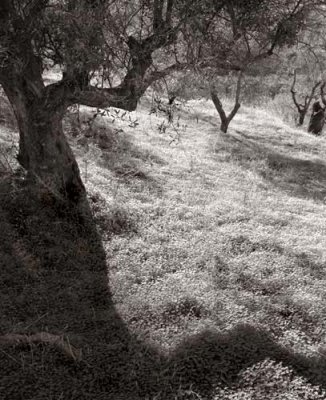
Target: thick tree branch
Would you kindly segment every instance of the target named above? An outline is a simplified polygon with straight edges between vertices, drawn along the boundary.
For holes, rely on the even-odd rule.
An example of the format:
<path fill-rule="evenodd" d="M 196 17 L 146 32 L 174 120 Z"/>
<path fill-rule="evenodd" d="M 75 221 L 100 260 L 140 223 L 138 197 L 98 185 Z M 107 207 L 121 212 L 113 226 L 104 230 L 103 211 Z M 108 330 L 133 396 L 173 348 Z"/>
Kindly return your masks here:
<path fill-rule="evenodd" d="M 101 108 L 114 107 L 127 110 L 128 111 L 132 111 L 136 109 L 138 101 L 143 93 L 139 91 L 137 92 L 127 87 L 122 86 L 114 88 L 101 89 L 93 87 L 89 87 L 77 93 L 71 98 L 73 103 L 77 103 L 88 106 Z"/>
<path fill-rule="evenodd" d="M 163 20 L 163 16 L 164 0 L 156 0 L 154 9 L 153 24 L 160 24 L 161 29 L 155 28 L 153 34 L 142 40 L 138 40 L 133 36 L 128 37 L 127 44 L 130 54 L 131 65 L 120 85 L 112 88 L 98 88 L 92 87 L 89 83 L 89 72 L 85 66 L 85 70 L 77 70 L 69 69 L 69 73 L 65 74 L 62 81 L 48 86 L 45 90 L 45 97 L 51 107 L 66 107 L 74 103 L 103 108 L 110 106 L 125 109 L 130 111 L 135 109 L 138 101 L 150 84 L 166 75 L 174 70 L 181 69 L 181 65 L 177 64 L 166 68 L 162 71 L 153 71 L 146 75 L 153 63 L 152 54 L 154 51 L 167 45 L 174 41 L 178 27 L 171 28 L 170 23 L 171 15 L 173 4 L 173 0 L 168 0 L 166 12 L 166 21 Z"/>
<path fill-rule="evenodd" d="M 77 103 L 88 106 L 101 108 L 114 107 L 132 111 L 136 109 L 139 100 L 149 86 L 154 82 L 165 77 L 172 72 L 179 71 L 185 68 L 187 64 L 176 63 L 162 70 L 153 70 L 144 77 L 133 80 L 130 77 L 126 76 L 123 82 L 118 86 L 111 88 L 100 88 L 89 86 L 82 89 L 76 88 L 72 83 L 70 86 L 69 81 L 63 81 L 47 86 L 45 98 L 49 100 L 49 106 L 54 108 L 67 107 L 72 104 Z"/>
<path fill-rule="evenodd" d="M 45 90 L 45 103 L 48 104 L 48 108 L 54 111 L 62 108 L 65 109 L 71 105 L 79 103 L 86 106 L 102 108 L 115 107 L 131 111 L 135 110 L 140 96 L 135 96 L 135 92 L 132 88 L 122 84 L 114 88 L 99 88 L 91 86 L 88 86 L 82 89 L 78 88 L 63 79 L 62 81 L 47 86 Z"/>
<path fill-rule="evenodd" d="M 135 109 L 138 101 L 150 84 L 171 72 L 183 68 L 183 66 L 176 64 L 166 68 L 162 71 L 155 71 L 149 72 L 153 63 L 152 56 L 153 52 L 174 42 L 176 38 L 176 34 L 184 20 L 172 27 L 172 13 L 174 4 L 174 0 L 155 0 L 153 12 L 153 33 L 143 40 L 139 40 L 134 36 L 130 35 L 126 42 L 129 49 L 130 59 L 130 66 L 121 84 L 115 87 L 103 89 L 92 87 L 90 83 L 88 66 L 79 66 L 78 71 L 74 66 L 67 69 L 61 82 L 48 86 L 45 91 L 45 97 L 48 101 L 49 107 L 55 108 L 64 106 L 65 107 L 74 103 L 97 107 L 107 107 L 111 106 L 131 110 Z M 185 19 L 187 18 L 189 6 L 185 10 Z"/>

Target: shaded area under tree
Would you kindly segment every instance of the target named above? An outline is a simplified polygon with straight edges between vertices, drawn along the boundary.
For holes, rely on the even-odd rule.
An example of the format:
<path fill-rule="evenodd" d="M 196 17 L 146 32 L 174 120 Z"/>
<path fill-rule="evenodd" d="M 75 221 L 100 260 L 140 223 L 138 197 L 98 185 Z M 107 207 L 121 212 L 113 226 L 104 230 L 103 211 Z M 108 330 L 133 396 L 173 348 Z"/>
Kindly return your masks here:
<path fill-rule="evenodd" d="M 10 346 L 0 346 L 0 393 L 3 399 L 14 400 L 23 398 L 29 400 L 64 398 L 69 399 L 137 399 L 152 398 L 166 399 L 175 398 L 189 399 L 196 398 L 195 394 L 209 398 L 215 394 L 219 387 L 238 387 L 238 375 L 241 370 L 268 358 L 292 368 L 298 374 L 321 386 L 326 388 L 325 374 L 326 361 L 323 355 L 315 359 L 310 359 L 292 352 L 278 345 L 266 331 L 246 325 L 240 325 L 223 334 L 212 331 L 205 331 L 187 339 L 169 354 L 165 354 L 159 349 L 140 340 L 132 334 L 116 312 L 108 286 L 108 274 L 103 247 L 92 218 L 91 208 L 81 216 L 75 211 L 57 206 L 55 200 L 48 192 L 41 193 L 26 187 L 20 178 L 1 180 L 0 191 L 0 211 L 2 220 L 0 270 L 2 286 L 1 295 L 1 334 L 11 333 L 32 334 L 42 331 L 65 336 L 71 344 L 82 351 L 81 361 L 76 362 L 49 344 Z"/>

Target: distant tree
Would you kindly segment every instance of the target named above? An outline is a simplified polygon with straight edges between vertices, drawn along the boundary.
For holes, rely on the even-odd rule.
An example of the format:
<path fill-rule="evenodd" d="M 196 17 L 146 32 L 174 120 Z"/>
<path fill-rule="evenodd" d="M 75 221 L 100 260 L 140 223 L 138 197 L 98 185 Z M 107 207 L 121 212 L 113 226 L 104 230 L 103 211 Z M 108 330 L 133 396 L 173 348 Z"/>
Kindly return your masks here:
<path fill-rule="evenodd" d="M 241 83 L 243 74 L 249 73 L 252 68 L 274 54 L 277 49 L 294 44 L 300 31 L 303 27 L 309 12 L 308 6 L 313 3 L 299 0 L 294 1 L 264 0 L 254 1 L 230 0 L 219 15 L 220 20 L 217 29 L 215 21 L 211 21 L 205 28 L 207 33 L 203 34 L 202 40 L 198 47 L 198 65 L 203 68 L 210 82 L 214 81 L 215 76 L 226 70 L 238 71 L 235 95 L 235 104 L 229 116 L 225 113 L 220 96 L 214 84 L 210 85 L 211 98 L 220 116 L 221 122 L 221 131 L 226 132 L 231 121 L 241 106 L 240 101 Z M 220 48 L 216 48 L 217 41 Z M 218 36 L 223 38 L 218 40 Z"/>
<path fill-rule="evenodd" d="M 241 70 L 238 75 L 236 90 L 235 97 L 235 102 L 234 106 L 228 116 L 225 112 L 221 101 L 217 94 L 217 92 L 213 85 L 211 88 L 211 97 L 215 107 L 218 112 L 219 116 L 220 116 L 221 124 L 220 128 L 223 133 L 227 133 L 229 125 L 241 106 L 240 100 L 241 86 L 243 74 Z"/>
<path fill-rule="evenodd" d="M 312 133 L 316 135 L 320 135 L 322 132 L 325 122 L 326 100 L 324 89 L 324 88 L 326 84 L 325 81 L 321 86 L 320 91 L 321 101 L 317 101 L 313 104 L 311 117 L 309 122 L 308 131 L 310 133 Z"/>
<path fill-rule="evenodd" d="M 103 108 L 116 107 L 128 110 L 135 110 L 139 99 L 154 81 L 186 65 L 241 70 L 252 62 L 272 54 L 275 48 L 290 42 L 294 38 L 304 19 L 307 8 L 315 0 L 228 0 L 14 0 L 0 0 L 0 82 L 14 110 L 20 134 L 19 162 L 28 172 L 29 178 L 47 187 L 60 198 L 76 203 L 85 198 L 85 190 L 75 158 L 63 133 L 62 120 L 67 108 L 74 104 Z M 58 65 L 63 75 L 58 82 L 45 85 L 44 70 Z"/>
<path fill-rule="evenodd" d="M 322 83 L 321 81 L 315 82 L 310 91 L 308 94 L 304 95 L 304 98 L 303 103 L 298 101 L 297 97 L 297 93 L 295 88 L 297 76 L 296 71 L 294 71 L 294 75 L 293 82 L 291 87 L 291 91 L 292 99 L 297 109 L 299 116 L 298 121 L 298 125 L 301 126 L 303 125 L 305 117 L 310 107 L 310 105 L 315 96 L 315 93 L 317 89 Z M 316 101 L 315 105 L 318 103 Z M 317 107 L 316 105 L 315 108 Z"/>

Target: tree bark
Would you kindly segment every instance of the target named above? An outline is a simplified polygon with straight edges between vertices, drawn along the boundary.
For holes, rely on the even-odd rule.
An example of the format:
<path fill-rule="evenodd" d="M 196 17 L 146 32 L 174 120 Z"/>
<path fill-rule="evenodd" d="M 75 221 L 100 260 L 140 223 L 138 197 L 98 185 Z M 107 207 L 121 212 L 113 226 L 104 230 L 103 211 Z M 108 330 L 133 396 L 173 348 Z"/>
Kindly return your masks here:
<path fill-rule="evenodd" d="M 85 197 L 85 188 L 80 177 L 79 169 L 73 153 L 68 143 L 63 131 L 62 122 L 65 110 L 64 103 L 59 109 L 55 104 L 55 99 L 47 99 L 42 96 L 38 99 L 35 95 L 31 100 L 31 95 L 30 91 L 25 89 L 19 79 L 15 82 L 11 82 L 4 85 L 4 89 L 13 107 L 18 125 L 20 137 L 20 146 L 17 158 L 19 162 L 27 171 L 29 179 L 50 192 L 55 198 L 65 201 L 67 200 L 76 204 Z"/>
<path fill-rule="evenodd" d="M 5 7 L 0 7 L 0 41 L 5 50 L 5 57 L 0 60 L 0 81 L 14 109 L 20 133 L 20 146 L 18 160 L 28 173 L 28 177 L 47 188 L 57 197 L 77 203 L 80 199 L 85 197 L 85 191 L 75 158 L 63 133 L 62 120 L 67 107 L 73 104 L 82 104 L 93 107 L 116 107 L 131 111 L 136 109 L 138 100 L 153 81 L 180 67 L 178 63 L 159 71 L 151 69 L 153 63 L 152 54 L 157 50 L 175 41 L 177 29 L 171 26 L 171 14 L 174 0 L 168 0 L 166 11 L 162 0 L 154 0 L 153 33 L 141 40 L 129 35 L 127 42 L 130 56 L 128 69 L 120 84 L 112 88 L 98 88 L 92 86 L 90 77 L 93 69 L 86 61 L 83 65 L 82 56 L 79 64 L 65 62 L 65 69 L 61 81 L 45 86 L 42 75 L 44 68 L 42 58 L 35 49 L 34 30 L 29 40 L 27 23 L 38 10 L 44 10 L 46 0 L 36 2 L 35 7 L 30 5 L 30 15 L 21 17 L 14 6 L 6 0 Z"/>
<path fill-rule="evenodd" d="M 229 121 L 225 120 L 224 120 L 221 122 L 220 129 L 223 133 L 227 133 L 228 128 L 229 124 Z"/>

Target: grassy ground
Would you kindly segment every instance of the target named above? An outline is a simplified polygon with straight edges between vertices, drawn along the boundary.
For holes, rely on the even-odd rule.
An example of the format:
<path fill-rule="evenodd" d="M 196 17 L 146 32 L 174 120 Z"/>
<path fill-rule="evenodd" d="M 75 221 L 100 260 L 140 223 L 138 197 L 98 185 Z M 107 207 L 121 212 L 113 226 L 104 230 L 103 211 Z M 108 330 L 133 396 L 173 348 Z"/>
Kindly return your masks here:
<path fill-rule="evenodd" d="M 46 344 L 0 347 L 0 399 L 113 399 L 177 400 L 182 399 L 279 399 L 326 399 L 326 288 L 326 207 L 326 141 L 290 127 L 266 111 L 243 107 L 226 135 L 219 134 L 217 115 L 209 101 L 190 102 L 180 113 L 179 123 L 159 133 L 163 116 L 149 115 L 148 103 L 143 102 L 138 111 L 119 119 L 97 118 L 91 129 L 85 129 L 86 139 L 67 121 L 67 131 L 74 131 L 71 139 L 89 194 L 91 220 L 82 225 L 78 216 L 68 210 L 56 209 L 49 199 L 24 187 L 23 178 L 3 167 L 0 190 L 1 230 L 1 254 L 0 333 L 34 333 L 42 331 L 64 336 L 65 340 L 82 350 L 81 361 L 72 360 L 55 347 Z M 0 133 L 2 147 L 10 161 L 11 133 L 2 126 Z M 90 111 L 81 110 L 82 121 L 87 121 Z"/>

